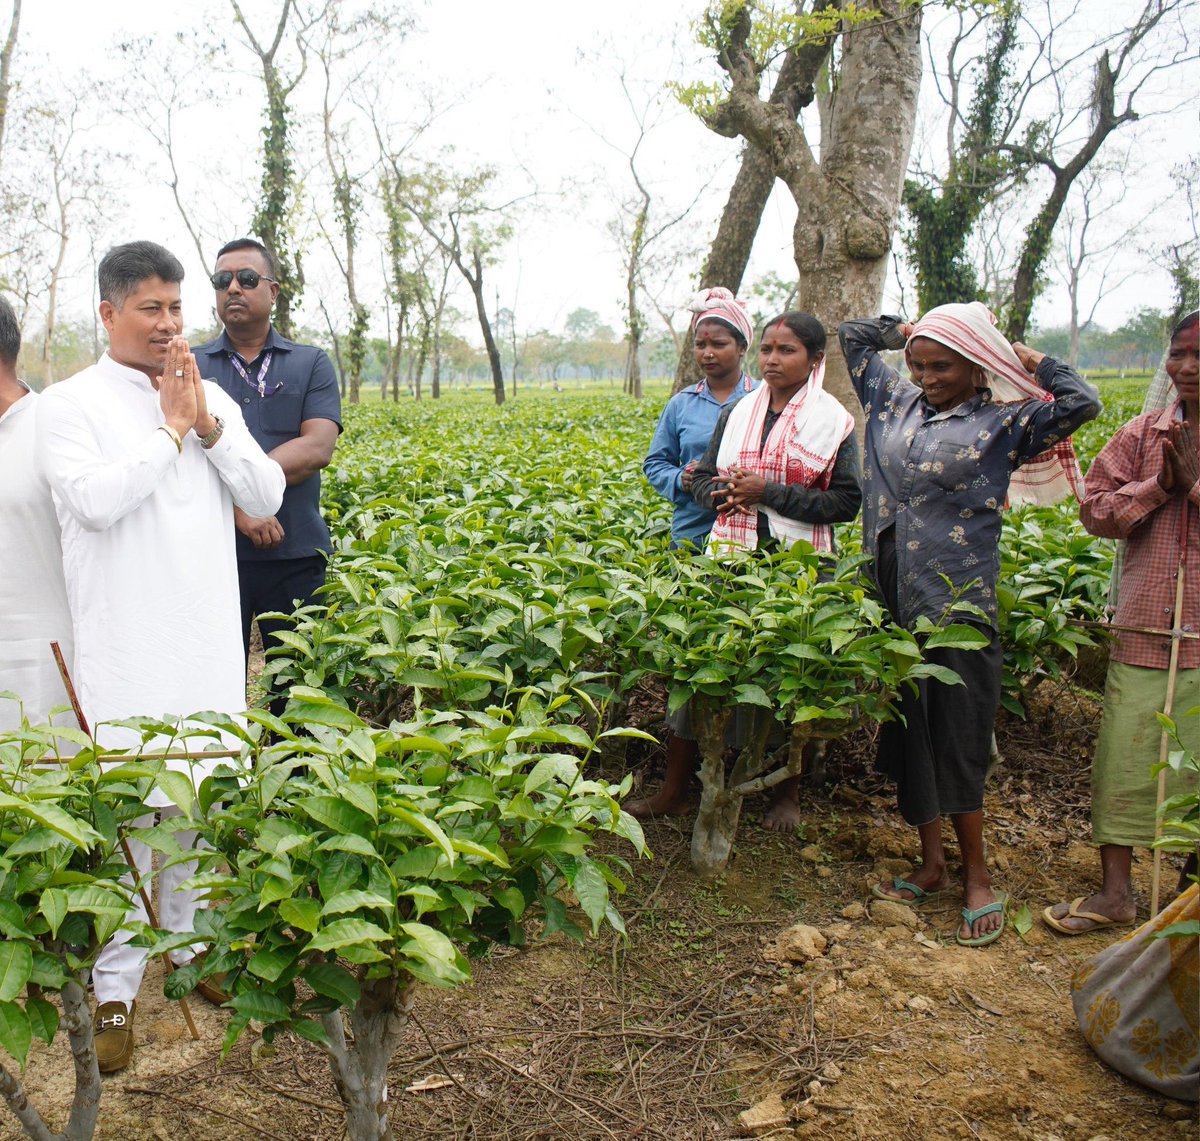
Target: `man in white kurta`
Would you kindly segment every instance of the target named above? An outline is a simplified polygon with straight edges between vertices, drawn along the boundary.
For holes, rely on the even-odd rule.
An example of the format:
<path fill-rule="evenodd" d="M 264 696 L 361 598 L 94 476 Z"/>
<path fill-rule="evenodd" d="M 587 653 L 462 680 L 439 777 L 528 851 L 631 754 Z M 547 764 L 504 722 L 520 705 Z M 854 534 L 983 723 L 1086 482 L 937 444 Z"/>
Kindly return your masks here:
<path fill-rule="evenodd" d="M 34 436 L 36 395 L 16 377 L 16 362 L 21 342 L 19 326 L 10 304 L 0 297 L 0 693 L 14 693 L 16 699 L 0 696 L 0 731 L 18 728 L 23 716 L 32 724 L 45 722 L 52 708 L 66 704 L 66 693 L 50 649 L 50 641 L 58 641 L 68 663 L 72 653 L 71 621 L 63 575 L 59 526 L 48 482 L 36 465 Z M 74 720 L 68 712 L 54 720 L 73 726 Z"/>
<path fill-rule="evenodd" d="M 136 745 L 137 734 L 109 723 L 136 714 L 174 720 L 204 709 L 232 713 L 246 707 L 233 515 L 234 504 L 254 516 L 273 515 L 283 498 L 284 473 L 250 437 L 236 404 L 214 383 L 203 381 L 181 332 L 180 284 L 183 268 L 167 250 L 145 241 L 111 249 L 99 266 L 100 313 L 110 337 L 110 350 L 93 366 L 46 391 L 38 412 L 37 452 L 52 489 L 61 526 L 64 567 L 75 632 L 74 675 L 82 708 L 100 745 Z M 133 1048 L 133 1008 L 146 958 L 118 937 L 103 950 L 93 972 L 101 1069 L 110 1072 L 127 1064 Z M 170 931 L 190 931 L 197 902 L 192 893 L 174 890 L 192 871 L 182 864 L 159 875 L 159 926 Z M 172 763 L 199 782 L 216 764 Z M 146 802 L 164 816 L 173 813 L 167 797 L 156 792 Z M 132 854 L 140 869 L 149 866 L 149 852 L 139 843 Z M 180 844 L 191 846 L 195 836 L 180 832 Z"/>

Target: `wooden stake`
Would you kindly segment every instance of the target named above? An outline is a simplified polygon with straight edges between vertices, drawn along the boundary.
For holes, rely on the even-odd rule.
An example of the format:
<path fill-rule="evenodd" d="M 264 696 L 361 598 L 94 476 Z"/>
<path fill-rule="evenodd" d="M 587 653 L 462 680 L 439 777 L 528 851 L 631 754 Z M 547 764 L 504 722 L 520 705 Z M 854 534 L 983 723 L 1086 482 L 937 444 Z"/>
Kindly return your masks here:
<path fill-rule="evenodd" d="M 1174 703 L 1174 696 L 1177 677 L 1182 619 L 1186 557 L 1186 546 L 1181 554 L 1177 572 L 1177 583 L 1174 607 L 1172 639 L 1169 661 L 1166 693 L 1163 712 L 1166 717 L 1171 717 Z M 1165 798 L 1167 765 L 1170 739 L 1165 727 L 1161 733 L 1159 760 L 1161 767 L 1158 775 L 1155 820 L 1155 841 L 1161 838 L 1162 830 L 1161 808 Z M 1162 851 L 1161 847 L 1155 847 L 1153 853 L 1153 864 L 1150 915 L 1152 919 L 1158 914 Z"/>
<path fill-rule="evenodd" d="M 58 641 L 51 641 L 50 646 L 79 727 L 94 742 L 94 737 L 84 714 Z M 157 928 L 158 924 L 151 900 L 142 883 L 126 837 L 122 830 L 118 834 L 122 851 L 143 903 L 150 926 Z M 195 1025 L 185 996 L 181 996 L 178 1001 L 186 1024 L 193 1040 L 197 1040 L 201 1037 Z M 168 953 L 163 953 L 161 957 L 170 975 L 176 968 Z"/>

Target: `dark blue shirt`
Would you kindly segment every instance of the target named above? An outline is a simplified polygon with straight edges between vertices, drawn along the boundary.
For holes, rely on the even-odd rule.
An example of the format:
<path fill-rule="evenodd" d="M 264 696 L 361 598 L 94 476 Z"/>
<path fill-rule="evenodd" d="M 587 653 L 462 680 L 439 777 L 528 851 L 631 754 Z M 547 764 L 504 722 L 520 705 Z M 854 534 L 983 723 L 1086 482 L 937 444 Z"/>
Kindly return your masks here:
<path fill-rule="evenodd" d="M 244 379 L 230 359 L 236 352 L 224 331 L 216 340 L 193 349 L 203 377 L 214 379 L 239 405 L 251 435 L 266 453 L 299 435 L 302 421 L 326 418 L 341 427 L 340 391 L 332 364 L 324 350 L 283 339 L 272 326 L 260 356 L 244 365 L 250 381 Z M 277 518 L 286 535 L 281 545 L 273 550 L 258 550 L 244 535 L 237 534 L 237 555 L 240 562 L 304 558 L 331 549 L 329 530 L 320 513 L 320 472 L 286 490 Z M 267 394 L 262 396 L 256 382 L 266 354 L 273 354 L 263 383 Z"/>
<path fill-rule="evenodd" d="M 981 608 L 994 626 L 997 618 L 996 592 L 1002 515 L 1012 472 L 1095 417 L 1102 408 L 1095 389 L 1064 364 L 1047 355 L 1036 368 L 1035 379 L 1055 399 L 993 404 L 986 389 L 951 410 L 940 411 L 926 401 L 920 388 L 888 366 L 879 355 L 880 350 L 904 348 L 899 318 L 883 317 L 842 323 L 839 335 L 850 377 L 865 412 L 866 455 L 863 485 L 863 545 L 866 552 L 877 558 L 880 535 L 894 525 L 900 623 L 910 629 L 920 615 L 938 621 L 956 596 Z"/>

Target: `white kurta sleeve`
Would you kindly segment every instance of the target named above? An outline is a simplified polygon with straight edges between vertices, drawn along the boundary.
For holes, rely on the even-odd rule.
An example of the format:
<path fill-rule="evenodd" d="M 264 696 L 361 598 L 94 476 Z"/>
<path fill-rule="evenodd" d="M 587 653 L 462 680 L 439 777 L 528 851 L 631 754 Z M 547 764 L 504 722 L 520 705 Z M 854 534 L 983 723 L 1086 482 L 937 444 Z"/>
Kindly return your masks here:
<path fill-rule="evenodd" d="M 104 531 L 138 507 L 153 493 L 163 477 L 180 456 L 170 435 L 155 428 L 141 437 L 124 454 L 113 460 L 105 457 L 98 434 L 102 427 L 95 424 L 67 391 L 52 387 L 44 394 L 37 408 L 36 434 L 38 462 L 58 500 L 86 531 Z"/>
<path fill-rule="evenodd" d="M 204 453 L 232 495 L 235 504 L 249 515 L 260 518 L 273 516 L 280 508 L 287 480 L 281 466 L 265 454 L 246 427 L 240 408 L 215 382 L 204 381 L 208 410 L 223 419 L 225 426 L 220 439 Z"/>

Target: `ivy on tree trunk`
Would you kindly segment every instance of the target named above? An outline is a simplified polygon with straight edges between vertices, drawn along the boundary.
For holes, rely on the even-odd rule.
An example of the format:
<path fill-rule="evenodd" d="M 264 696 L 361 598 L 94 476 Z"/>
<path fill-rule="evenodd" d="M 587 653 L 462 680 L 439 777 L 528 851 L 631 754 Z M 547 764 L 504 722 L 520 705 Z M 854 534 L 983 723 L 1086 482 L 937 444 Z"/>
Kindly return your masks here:
<path fill-rule="evenodd" d="M 767 61 L 754 55 L 759 46 L 752 35 L 757 14 L 748 3 L 720 5 L 721 19 L 710 26 L 710 41 L 727 78 L 721 99 L 696 109 L 710 129 L 728 137 L 743 136 L 770 156 L 774 172 L 788 187 L 799 210 L 792 243 L 799 277 L 798 307 L 815 315 L 831 330 L 848 315 L 878 312 L 913 132 L 921 71 L 920 9 L 902 0 L 871 0 L 843 14 L 836 3 L 817 3 L 808 17 L 798 17 L 785 54 L 801 56 L 814 79 L 830 56 L 834 40 L 840 36 L 840 53 L 822 110 L 820 147 L 815 149 L 791 109 L 760 98 L 759 83 Z M 831 338 L 825 386 L 850 409 L 858 408 L 836 340 Z M 841 34 L 852 18 L 853 34 Z"/>

